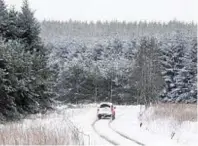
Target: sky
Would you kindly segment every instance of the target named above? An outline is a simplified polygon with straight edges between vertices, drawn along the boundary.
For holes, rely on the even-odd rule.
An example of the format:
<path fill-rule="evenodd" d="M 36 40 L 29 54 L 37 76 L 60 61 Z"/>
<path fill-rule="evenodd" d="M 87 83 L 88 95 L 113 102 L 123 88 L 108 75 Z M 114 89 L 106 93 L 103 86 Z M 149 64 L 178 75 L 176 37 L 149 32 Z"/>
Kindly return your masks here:
<path fill-rule="evenodd" d="M 35 12 L 35 16 L 40 20 L 55 20 L 66 21 L 70 19 L 74 20 L 87 21 L 98 21 L 96 20 L 107 21 L 115 20 L 128 22 L 131 21 L 138 21 L 142 20 L 151 21 L 156 21 L 167 22 L 174 19 L 187 22 L 198 22 L 198 0 L 29 0 L 30 6 Z M 9 7 L 13 5 L 19 10 L 23 0 L 4 0 Z"/>

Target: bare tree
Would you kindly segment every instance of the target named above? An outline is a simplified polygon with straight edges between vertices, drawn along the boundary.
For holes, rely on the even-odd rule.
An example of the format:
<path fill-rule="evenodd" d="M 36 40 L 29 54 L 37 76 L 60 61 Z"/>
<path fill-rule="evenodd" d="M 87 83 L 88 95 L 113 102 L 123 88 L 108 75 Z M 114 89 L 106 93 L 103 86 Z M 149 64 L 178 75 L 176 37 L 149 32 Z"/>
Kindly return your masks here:
<path fill-rule="evenodd" d="M 133 73 L 133 80 L 135 81 L 136 85 L 135 84 L 137 91 L 138 95 L 138 99 L 137 99 L 139 103 L 144 104 L 147 106 L 149 106 L 149 104 L 155 102 L 157 98 L 156 98 L 160 90 L 163 83 L 160 73 L 160 66 L 158 56 L 157 42 L 156 41 L 154 38 L 148 38 L 144 37 L 141 41 L 140 43 L 140 47 L 136 57 L 136 64 L 135 69 Z"/>

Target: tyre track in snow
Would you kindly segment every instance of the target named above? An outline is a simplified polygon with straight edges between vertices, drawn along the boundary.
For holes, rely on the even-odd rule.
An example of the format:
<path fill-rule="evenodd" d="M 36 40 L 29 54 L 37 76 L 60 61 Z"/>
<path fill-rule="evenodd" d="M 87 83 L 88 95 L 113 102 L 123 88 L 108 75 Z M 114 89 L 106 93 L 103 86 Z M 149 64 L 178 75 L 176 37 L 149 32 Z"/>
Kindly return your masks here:
<path fill-rule="evenodd" d="M 107 141 L 111 144 L 115 145 L 119 145 L 119 144 L 112 140 L 108 138 L 104 135 L 98 132 L 95 127 L 96 122 L 98 122 L 98 120 L 96 120 L 92 123 L 92 127 L 95 132 L 96 133 L 102 138 Z"/>
<path fill-rule="evenodd" d="M 109 142 L 110 144 L 117 145 L 129 145 L 144 146 L 144 144 L 142 144 L 142 143 L 135 140 L 119 132 L 112 128 L 110 124 L 114 121 L 110 120 L 109 121 L 103 120 L 105 121 L 101 120 L 95 120 L 92 125 L 92 127 L 97 134 L 102 138 Z M 105 127 L 108 132 L 104 131 L 105 132 L 98 132 L 101 131 L 101 129 L 105 129 Z M 98 131 L 97 129 L 97 125 L 101 127 Z M 124 114 L 122 114 L 117 117 L 117 118 L 122 116 Z M 103 127 L 102 128 L 100 124 L 102 124 Z M 110 134 L 107 134 L 109 133 L 110 131 Z M 110 138 L 109 136 L 110 135 Z M 117 142 L 118 141 L 120 142 Z"/>
<path fill-rule="evenodd" d="M 95 120 L 92 124 L 92 127 L 96 134 L 97 134 L 102 138 L 111 144 L 116 145 L 120 145 L 118 143 L 110 139 L 104 135 L 98 132 L 95 127 L 96 122 L 99 122 L 99 120 Z M 123 115 L 122 113 L 120 116 L 119 114 L 119 117 Z"/>
<path fill-rule="evenodd" d="M 145 146 L 146 145 L 130 137 L 115 129 L 111 126 L 111 124 L 113 121 L 114 120 L 110 120 L 108 124 L 109 128 L 114 131 L 114 132 L 118 134 L 126 139 L 127 139 L 141 146 Z M 118 116 L 117 117 L 116 119 L 118 119 L 124 115 L 125 113 L 124 112 Z"/>
<path fill-rule="evenodd" d="M 133 139 L 126 135 L 117 130 L 116 131 L 113 127 L 112 129 L 111 123 L 114 121 L 109 121 L 108 125 L 110 129 L 114 130 L 113 131 L 126 139 L 127 139 L 139 145 L 144 146 L 146 145 L 142 143 L 134 139 Z"/>

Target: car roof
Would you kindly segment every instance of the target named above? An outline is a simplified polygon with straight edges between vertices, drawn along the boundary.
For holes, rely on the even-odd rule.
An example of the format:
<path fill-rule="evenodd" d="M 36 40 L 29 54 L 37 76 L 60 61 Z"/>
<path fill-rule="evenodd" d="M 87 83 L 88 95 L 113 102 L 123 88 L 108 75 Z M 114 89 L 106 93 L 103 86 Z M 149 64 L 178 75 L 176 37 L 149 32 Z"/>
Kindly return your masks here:
<path fill-rule="evenodd" d="M 101 102 L 99 106 L 103 105 L 104 104 L 111 105 L 109 106 L 114 105 L 110 102 Z"/>

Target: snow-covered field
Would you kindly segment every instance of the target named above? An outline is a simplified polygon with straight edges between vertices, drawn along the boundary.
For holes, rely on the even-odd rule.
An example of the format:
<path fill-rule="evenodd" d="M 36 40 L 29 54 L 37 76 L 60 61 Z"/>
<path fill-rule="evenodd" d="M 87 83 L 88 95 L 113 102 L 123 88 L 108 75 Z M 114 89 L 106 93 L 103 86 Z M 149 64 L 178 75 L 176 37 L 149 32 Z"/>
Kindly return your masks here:
<path fill-rule="evenodd" d="M 116 118 L 113 122 L 109 119 L 103 119 L 98 121 L 96 117 L 96 107 L 95 103 L 90 105 L 79 105 L 59 106 L 56 111 L 43 116 L 43 115 L 30 116 L 30 118 L 17 123 L 11 123 L 4 125 L 0 125 L 0 144 L 33 144 L 33 145 L 37 144 L 42 145 L 40 144 L 73 145 L 84 145 L 113 145 L 148 146 L 193 146 L 197 145 L 197 136 L 198 132 L 197 127 L 197 122 L 193 122 L 187 121 L 179 124 L 172 119 L 163 120 L 161 119 L 150 121 L 146 121 L 145 119 L 139 118 L 140 106 L 117 106 L 116 111 Z M 141 121 L 143 124 L 140 128 L 140 123 Z"/>
<path fill-rule="evenodd" d="M 160 119 L 153 121 L 146 121 L 140 120 L 139 116 L 140 110 L 140 106 L 117 106 L 116 113 L 116 119 L 112 122 L 107 119 L 103 119 L 95 123 L 94 127 L 91 125 L 96 118 L 96 108 L 94 107 L 84 109 L 83 115 L 74 116 L 72 120 L 83 132 L 90 136 L 90 141 L 86 144 L 97 145 L 113 145 L 111 144 L 118 145 L 134 145 L 160 146 L 164 145 L 165 146 L 182 146 L 186 145 L 189 146 L 193 146 L 197 145 L 197 136 L 198 132 L 197 128 L 197 122 L 193 122 L 187 121 L 181 124 L 172 119 L 164 120 Z M 140 122 L 143 122 L 143 124 L 140 128 Z M 127 137 L 133 140 L 128 140 Z M 95 129 L 96 131 L 92 130 Z"/>
<path fill-rule="evenodd" d="M 167 105 L 159 105 L 148 108 L 145 114 L 141 120 L 143 124 L 142 129 L 144 129 L 155 135 L 157 134 L 163 136 L 164 138 L 171 139 L 181 145 L 184 145 L 193 146 L 198 144 L 197 137 L 198 139 L 198 130 L 197 113 L 197 109 L 196 105 L 186 105 L 188 104 L 181 105 L 183 104 L 177 105 L 175 104 L 171 105 L 165 104 Z M 159 112 L 161 112 L 164 114 L 160 115 L 159 116 Z M 156 111 L 156 110 L 162 110 L 157 112 Z"/>
<path fill-rule="evenodd" d="M 168 121 L 158 119 L 157 121 L 153 121 L 147 122 L 148 121 L 143 121 L 143 125 L 140 127 L 139 113 L 139 109 L 141 109 L 137 106 L 133 106 L 131 107 L 120 107 L 120 110 L 116 111 L 119 112 L 125 113 L 124 114 L 116 119 L 111 125 L 114 129 L 129 137 L 130 137 L 146 145 L 151 146 L 163 146 L 161 145 L 168 146 L 180 146 L 184 145 L 193 146 L 197 145 L 197 136 L 198 132 L 197 130 L 198 126 L 197 123 L 193 122 L 184 122 L 180 127 L 176 121 L 172 120 L 166 120 Z M 171 139 L 172 134 L 173 130 L 175 132 L 175 136 Z"/>
<path fill-rule="evenodd" d="M 48 114 L 44 115 L 39 114 L 30 116 L 28 119 L 25 119 L 19 122 L 8 123 L 5 125 L 0 125 L 0 145 L 72 145 L 70 144 L 77 145 L 83 143 L 83 139 L 73 124 L 68 120 L 71 116 L 80 114 L 81 115 L 83 114 L 78 110 L 74 108 L 69 109 L 68 106 L 60 106 L 62 107 L 58 107 L 56 111 Z"/>

